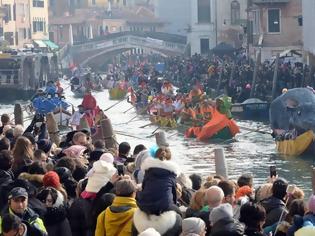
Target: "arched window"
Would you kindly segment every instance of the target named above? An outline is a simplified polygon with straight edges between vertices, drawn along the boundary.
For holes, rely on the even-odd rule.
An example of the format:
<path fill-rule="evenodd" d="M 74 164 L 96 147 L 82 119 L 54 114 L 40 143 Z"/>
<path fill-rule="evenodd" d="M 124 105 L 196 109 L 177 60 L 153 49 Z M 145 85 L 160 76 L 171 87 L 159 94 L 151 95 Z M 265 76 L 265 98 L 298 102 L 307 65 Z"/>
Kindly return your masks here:
<path fill-rule="evenodd" d="M 231 24 L 234 25 L 239 23 L 240 17 L 240 4 L 237 0 L 233 0 L 231 3 Z"/>

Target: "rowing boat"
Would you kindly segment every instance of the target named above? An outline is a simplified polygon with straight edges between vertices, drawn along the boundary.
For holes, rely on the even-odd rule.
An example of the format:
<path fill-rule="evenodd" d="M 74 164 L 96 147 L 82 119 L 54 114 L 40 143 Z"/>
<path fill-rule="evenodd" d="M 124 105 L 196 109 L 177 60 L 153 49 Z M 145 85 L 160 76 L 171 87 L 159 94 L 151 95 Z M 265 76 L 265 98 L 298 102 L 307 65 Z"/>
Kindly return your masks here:
<path fill-rule="evenodd" d="M 116 87 L 109 90 L 110 99 L 113 100 L 121 100 L 125 98 L 127 93 L 127 90 L 123 90 L 118 87 Z"/>

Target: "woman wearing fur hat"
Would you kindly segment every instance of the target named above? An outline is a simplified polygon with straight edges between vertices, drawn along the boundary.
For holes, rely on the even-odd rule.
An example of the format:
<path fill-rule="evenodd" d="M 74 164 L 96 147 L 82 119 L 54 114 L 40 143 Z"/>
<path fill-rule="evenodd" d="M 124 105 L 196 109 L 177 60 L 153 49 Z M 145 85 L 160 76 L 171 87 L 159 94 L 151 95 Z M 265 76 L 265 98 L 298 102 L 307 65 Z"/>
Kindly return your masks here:
<path fill-rule="evenodd" d="M 173 210 L 176 203 L 176 178 L 179 173 L 178 165 L 170 160 L 171 156 L 169 150 L 165 150 L 168 148 L 159 148 L 156 153 L 156 158 L 147 158 L 142 164 L 141 169 L 145 171 L 145 173 L 142 185 L 142 191 L 137 193 L 137 202 L 139 209 L 136 210 L 133 221 L 134 225 L 133 235 L 137 235 L 142 232 L 151 227 L 157 230 L 162 235 L 179 235 L 181 228 L 181 216 L 174 211 Z"/>
<path fill-rule="evenodd" d="M 49 236 L 72 236 L 70 225 L 67 216 L 66 208 L 64 204 L 64 198 L 62 194 L 56 189 L 51 187 L 48 187 L 43 189 L 38 193 L 37 198 L 43 202 L 46 205 L 47 211 L 43 219 Z"/>

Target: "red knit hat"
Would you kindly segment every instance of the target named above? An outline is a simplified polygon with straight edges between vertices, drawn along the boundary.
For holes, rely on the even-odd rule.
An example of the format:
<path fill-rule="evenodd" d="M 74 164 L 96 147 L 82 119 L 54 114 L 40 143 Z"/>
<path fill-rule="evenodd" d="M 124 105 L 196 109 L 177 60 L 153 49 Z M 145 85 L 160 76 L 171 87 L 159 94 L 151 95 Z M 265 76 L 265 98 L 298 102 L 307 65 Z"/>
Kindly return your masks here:
<path fill-rule="evenodd" d="M 60 179 L 58 175 L 55 171 L 50 171 L 46 173 L 43 178 L 43 185 L 46 187 L 52 187 L 57 189 L 59 188 L 61 184 L 60 183 Z"/>

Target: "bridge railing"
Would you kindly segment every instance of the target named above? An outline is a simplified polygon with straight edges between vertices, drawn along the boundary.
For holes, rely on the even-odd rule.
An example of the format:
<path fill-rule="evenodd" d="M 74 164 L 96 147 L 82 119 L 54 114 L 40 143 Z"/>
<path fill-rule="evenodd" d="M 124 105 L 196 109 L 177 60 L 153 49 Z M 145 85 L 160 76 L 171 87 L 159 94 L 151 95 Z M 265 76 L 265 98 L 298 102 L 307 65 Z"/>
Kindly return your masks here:
<path fill-rule="evenodd" d="M 169 42 L 162 40 L 152 38 L 148 37 L 145 38 L 137 36 L 127 35 L 129 36 L 123 36 L 108 40 L 105 40 L 101 42 L 92 42 L 84 44 L 76 45 L 72 46 L 72 50 L 76 52 L 81 52 L 102 49 L 106 49 L 119 46 L 129 45 L 135 47 L 143 47 L 170 51 L 178 53 L 183 53 L 185 49 L 186 45 L 181 43 Z"/>

